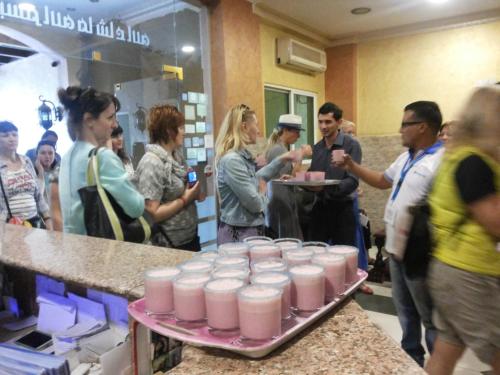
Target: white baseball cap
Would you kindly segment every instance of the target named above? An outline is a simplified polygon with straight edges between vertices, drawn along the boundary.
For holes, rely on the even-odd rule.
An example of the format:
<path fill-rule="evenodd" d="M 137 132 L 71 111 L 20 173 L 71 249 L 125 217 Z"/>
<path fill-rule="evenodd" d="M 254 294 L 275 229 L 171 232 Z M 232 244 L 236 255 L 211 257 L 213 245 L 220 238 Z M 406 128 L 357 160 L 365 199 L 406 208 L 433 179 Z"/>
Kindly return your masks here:
<path fill-rule="evenodd" d="M 290 114 L 284 114 L 279 117 L 278 127 L 284 127 L 301 131 L 302 131 L 306 130 L 302 128 L 302 117 L 298 115 Z"/>

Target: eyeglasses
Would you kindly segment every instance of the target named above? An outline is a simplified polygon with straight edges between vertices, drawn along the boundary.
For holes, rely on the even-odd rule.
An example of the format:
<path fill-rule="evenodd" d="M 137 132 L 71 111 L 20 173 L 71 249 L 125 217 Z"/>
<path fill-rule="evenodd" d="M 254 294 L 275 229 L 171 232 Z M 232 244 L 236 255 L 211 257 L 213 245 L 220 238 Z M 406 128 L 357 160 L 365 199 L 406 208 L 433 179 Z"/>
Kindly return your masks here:
<path fill-rule="evenodd" d="M 401 123 L 401 127 L 404 128 L 414 125 L 424 123 L 424 121 L 406 121 L 408 122 L 403 122 Z"/>

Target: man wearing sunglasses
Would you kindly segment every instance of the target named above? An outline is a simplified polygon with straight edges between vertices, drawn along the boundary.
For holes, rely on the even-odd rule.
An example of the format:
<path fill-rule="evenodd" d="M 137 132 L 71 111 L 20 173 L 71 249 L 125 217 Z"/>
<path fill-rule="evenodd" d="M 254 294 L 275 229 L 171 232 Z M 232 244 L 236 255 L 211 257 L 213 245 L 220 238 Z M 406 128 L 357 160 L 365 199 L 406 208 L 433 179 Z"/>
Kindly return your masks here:
<path fill-rule="evenodd" d="M 408 151 L 400 155 L 384 172 L 374 171 L 356 162 L 348 155 L 344 155 L 344 160 L 336 163 L 368 184 L 379 189 L 392 189 L 385 211 L 384 218 L 386 229 L 386 250 L 391 254 L 390 267 L 393 299 L 403 333 L 401 344 L 404 350 L 418 363 L 423 367 L 425 350 L 421 344 L 421 323 L 425 328 L 426 349 L 431 353 L 436 335 L 436 330 L 431 320 L 431 312 L 432 308 L 429 293 L 423 277 L 409 278 L 401 261 L 407 238 L 400 234 L 407 232 L 410 224 L 407 209 L 423 199 L 427 194 L 438 166 L 441 160 L 444 149 L 437 137 L 443 117 L 437 104 L 429 101 L 418 101 L 405 106 L 400 131 L 403 146 L 408 147 Z"/>

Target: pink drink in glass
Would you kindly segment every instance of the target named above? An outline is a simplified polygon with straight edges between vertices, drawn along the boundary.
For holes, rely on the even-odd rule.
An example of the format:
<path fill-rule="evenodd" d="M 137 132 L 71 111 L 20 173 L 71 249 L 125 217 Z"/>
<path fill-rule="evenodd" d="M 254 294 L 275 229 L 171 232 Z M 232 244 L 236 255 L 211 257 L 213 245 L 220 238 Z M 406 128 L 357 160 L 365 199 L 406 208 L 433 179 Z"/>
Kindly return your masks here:
<path fill-rule="evenodd" d="M 256 274 L 252 278 L 252 284 L 257 285 L 262 285 L 277 288 L 282 290 L 282 319 L 287 319 L 291 316 L 290 312 L 291 306 L 291 280 L 290 276 L 286 273 L 280 272 L 264 272 Z"/>
<path fill-rule="evenodd" d="M 248 244 L 250 246 L 258 244 L 263 244 L 271 242 L 273 242 L 273 241 L 270 237 L 264 236 L 251 236 L 244 239 L 243 238 L 243 242 Z"/>
<path fill-rule="evenodd" d="M 281 310 L 282 306 L 281 297 L 282 291 L 276 288 L 268 287 L 260 285 L 251 285 L 239 290 L 238 295 L 238 303 L 240 334 L 245 338 L 255 340 L 268 340 L 281 334 Z"/>
<path fill-rule="evenodd" d="M 281 238 L 273 241 L 273 242 L 281 248 L 283 254 L 287 251 L 292 249 L 301 248 L 302 246 L 302 241 L 298 239 L 292 238 Z"/>
<path fill-rule="evenodd" d="M 242 242 L 235 242 L 233 243 L 226 243 L 219 246 L 218 247 L 218 251 L 220 255 L 233 255 L 248 256 L 248 254 L 249 244 Z"/>
<path fill-rule="evenodd" d="M 248 257 L 244 256 L 228 255 L 223 255 L 216 258 L 214 264 L 216 268 L 223 267 L 239 267 L 237 268 L 245 267 L 249 268 L 249 261 Z"/>
<path fill-rule="evenodd" d="M 219 255 L 217 251 L 202 251 L 204 252 L 199 252 L 194 254 L 193 259 L 202 259 L 204 260 L 213 262 Z"/>
<path fill-rule="evenodd" d="M 328 302 L 341 295 L 345 290 L 345 279 L 346 261 L 344 257 L 336 254 L 328 253 L 323 253 L 321 254 L 316 254 L 312 259 L 312 264 L 318 264 L 324 267 L 325 273 L 325 291 L 326 301 Z"/>
<path fill-rule="evenodd" d="M 327 247 L 327 252 L 334 254 L 341 255 L 345 257 L 346 261 L 346 284 L 350 285 L 354 283 L 358 280 L 357 272 L 358 266 L 358 251 L 359 251 L 356 247 L 344 245 L 338 245 L 334 246 Z"/>
<path fill-rule="evenodd" d="M 282 259 L 277 257 L 270 257 L 268 258 L 259 258 L 251 263 L 251 267 L 252 273 L 268 272 L 271 271 L 284 272 L 287 270 L 287 266 L 286 262 Z"/>
<path fill-rule="evenodd" d="M 238 290 L 246 284 L 241 279 L 228 278 L 223 278 L 210 281 L 204 286 L 208 327 L 219 330 L 232 330 L 238 328 L 239 324 L 237 293 Z"/>
<path fill-rule="evenodd" d="M 290 272 L 292 279 L 292 306 L 300 311 L 313 311 L 319 309 L 324 305 L 325 297 L 325 282 L 324 269 L 322 266 L 314 264 L 307 265 L 301 265 L 290 268 Z"/>
<path fill-rule="evenodd" d="M 304 242 L 301 246 L 305 249 L 312 250 L 314 254 L 325 253 L 328 246 L 328 244 L 323 242 L 314 241 L 310 241 L 308 242 Z"/>
<path fill-rule="evenodd" d="M 246 267 L 237 268 L 235 267 L 221 267 L 213 271 L 211 275 L 213 279 L 228 278 L 236 278 L 242 280 L 245 284 L 249 284 L 250 270 Z"/>
<path fill-rule="evenodd" d="M 209 274 L 213 269 L 213 265 L 212 261 L 199 258 L 195 258 L 187 261 L 180 264 L 178 268 L 184 273 Z"/>
<path fill-rule="evenodd" d="M 206 315 L 204 288 L 205 283 L 210 280 L 210 276 L 203 274 L 195 274 L 188 273 L 181 276 L 175 280 L 173 288 L 174 294 L 175 317 L 179 320 L 186 321 L 199 321 L 205 319 Z"/>
<path fill-rule="evenodd" d="M 302 248 L 299 249 L 293 249 L 286 251 L 283 255 L 283 256 L 286 261 L 289 268 L 297 265 L 308 264 L 311 262 L 311 259 L 314 253 L 310 250 Z"/>
<path fill-rule="evenodd" d="M 249 250 L 250 254 L 250 262 L 254 261 L 257 259 L 273 257 L 281 257 L 281 248 L 271 242 L 267 243 L 263 244 L 252 245 Z"/>
<path fill-rule="evenodd" d="M 174 310 L 173 295 L 173 281 L 181 272 L 177 267 L 166 267 L 164 268 L 153 269 L 145 272 L 145 309 L 148 314 L 167 314 Z"/>

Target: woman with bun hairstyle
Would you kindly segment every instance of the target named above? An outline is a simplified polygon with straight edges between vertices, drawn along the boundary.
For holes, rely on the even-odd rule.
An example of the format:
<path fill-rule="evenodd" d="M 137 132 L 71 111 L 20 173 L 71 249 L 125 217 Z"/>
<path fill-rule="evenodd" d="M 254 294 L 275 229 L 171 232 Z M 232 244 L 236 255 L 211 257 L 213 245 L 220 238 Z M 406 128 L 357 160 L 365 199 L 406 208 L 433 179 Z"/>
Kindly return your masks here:
<path fill-rule="evenodd" d="M 121 107 L 118 99 L 111 94 L 100 92 L 92 88 L 83 89 L 75 86 L 71 86 L 66 89 L 58 90 L 58 96 L 68 115 L 67 123 L 69 135 L 75 142 L 62 159 L 59 177 L 59 190 L 64 232 L 79 234 L 86 234 L 86 228 L 84 220 L 84 209 L 79 195 L 78 190 L 87 185 L 86 175 L 90 151 L 96 147 L 100 147 L 98 154 L 100 180 L 103 187 L 123 209 L 126 214 L 132 218 L 139 218 L 144 212 L 144 199 L 141 194 L 137 192 L 129 181 L 128 176 L 120 159 L 112 150 L 104 147 L 110 139 L 112 131 L 117 127 L 116 112 Z"/>

